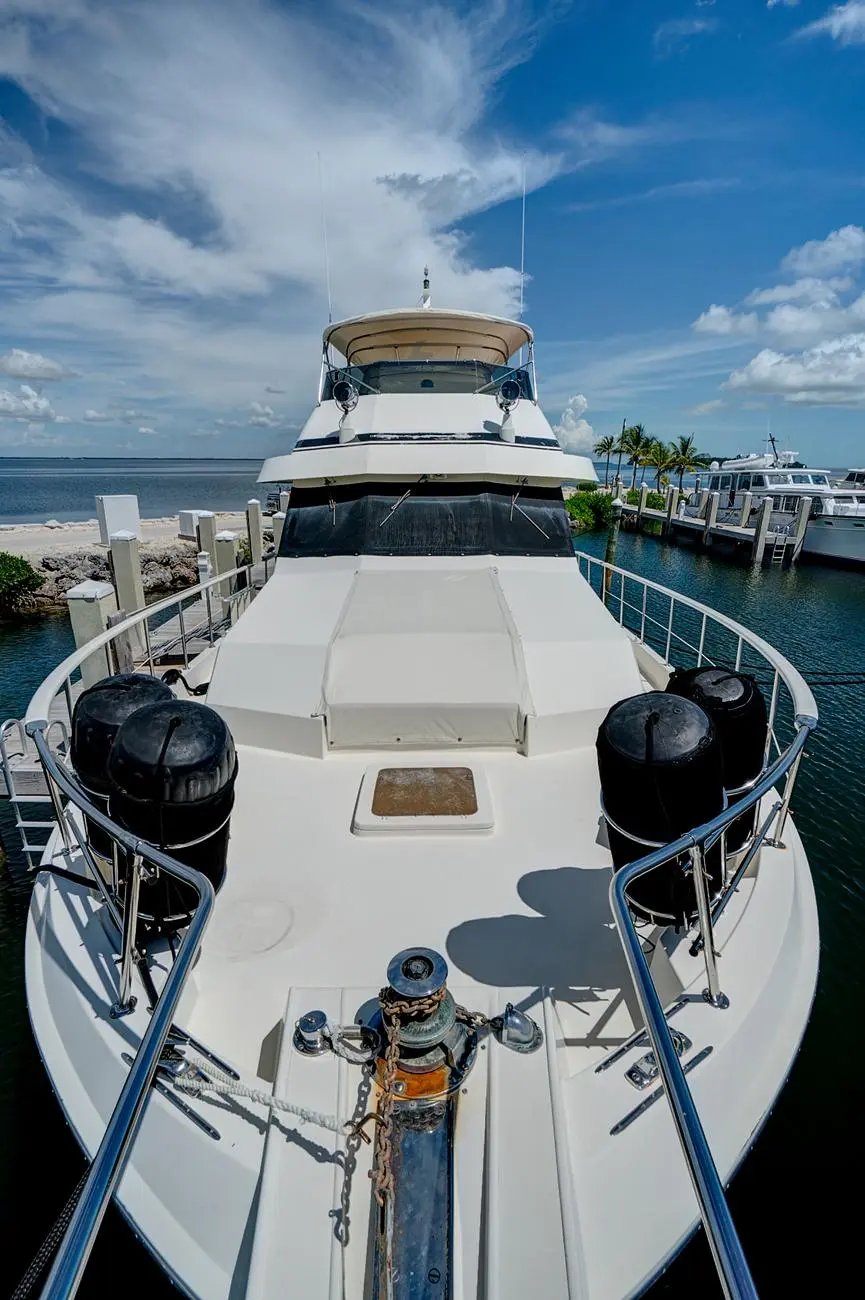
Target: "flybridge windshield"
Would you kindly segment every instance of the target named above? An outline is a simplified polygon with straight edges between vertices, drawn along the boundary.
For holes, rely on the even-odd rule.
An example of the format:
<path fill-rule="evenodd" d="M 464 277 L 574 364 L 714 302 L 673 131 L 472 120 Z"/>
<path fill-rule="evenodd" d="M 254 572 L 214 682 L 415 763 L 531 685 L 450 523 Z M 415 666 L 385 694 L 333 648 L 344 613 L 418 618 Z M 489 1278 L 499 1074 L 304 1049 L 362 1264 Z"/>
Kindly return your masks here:
<path fill-rule="evenodd" d="M 301 558 L 341 555 L 435 556 L 488 555 L 574 556 L 569 524 L 560 488 L 523 487 L 499 484 L 415 481 L 347 484 L 316 488 L 292 488 L 279 551 L 280 557 Z"/>
<path fill-rule="evenodd" d="M 472 394 L 482 391 L 495 392 L 504 378 L 512 378 L 519 383 L 522 396 L 531 399 L 533 395 L 529 371 L 472 360 L 460 361 L 384 361 L 327 372 L 322 400 L 331 400 L 333 385 L 338 379 L 347 379 L 354 384 L 360 394 L 401 394 L 434 392 Z"/>

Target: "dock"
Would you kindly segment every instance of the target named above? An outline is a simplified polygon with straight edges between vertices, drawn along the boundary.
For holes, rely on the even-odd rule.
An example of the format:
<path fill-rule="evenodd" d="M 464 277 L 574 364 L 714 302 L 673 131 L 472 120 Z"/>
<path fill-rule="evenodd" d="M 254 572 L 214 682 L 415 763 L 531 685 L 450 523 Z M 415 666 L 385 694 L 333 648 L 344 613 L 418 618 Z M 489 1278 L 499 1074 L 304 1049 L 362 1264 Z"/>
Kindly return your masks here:
<path fill-rule="evenodd" d="M 752 508 L 751 494 L 747 493 L 743 502 L 734 508 L 721 509 L 719 492 L 702 491 L 692 514 L 684 513 L 679 504 L 679 489 L 667 487 L 665 507 L 660 509 L 646 505 L 649 489 L 643 484 L 638 504 L 622 504 L 622 526 L 672 541 L 689 541 L 697 547 L 706 548 L 722 543 L 739 553 L 746 552 L 755 567 L 765 563 L 780 565 L 796 563 L 801 552 L 810 511 L 811 498 L 801 497 L 798 512 L 792 522 L 782 526 L 772 518 L 772 501 L 764 498 L 757 508 Z"/>

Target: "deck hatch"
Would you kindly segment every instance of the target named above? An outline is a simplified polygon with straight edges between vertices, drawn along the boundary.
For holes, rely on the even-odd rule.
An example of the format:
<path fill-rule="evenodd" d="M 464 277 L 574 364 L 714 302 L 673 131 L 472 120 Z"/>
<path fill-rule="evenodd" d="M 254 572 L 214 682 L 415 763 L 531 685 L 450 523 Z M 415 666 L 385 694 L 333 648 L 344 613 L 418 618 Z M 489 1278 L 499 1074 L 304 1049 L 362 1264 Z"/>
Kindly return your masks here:
<path fill-rule="evenodd" d="M 374 815 L 384 817 L 426 816 L 470 816 L 477 813 L 478 805 L 473 773 L 469 767 L 393 767 L 380 770 L 376 779 L 370 810 Z"/>
<path fill-rule="evenodd" d="M 402 834 L 458 834 L 491 831 L 494 823 L 491 799 L 484 772 L 476 765 L 439 764 L 376 765 L 367 769 L 361 783 L 350 829 L 355 833 Z"/>

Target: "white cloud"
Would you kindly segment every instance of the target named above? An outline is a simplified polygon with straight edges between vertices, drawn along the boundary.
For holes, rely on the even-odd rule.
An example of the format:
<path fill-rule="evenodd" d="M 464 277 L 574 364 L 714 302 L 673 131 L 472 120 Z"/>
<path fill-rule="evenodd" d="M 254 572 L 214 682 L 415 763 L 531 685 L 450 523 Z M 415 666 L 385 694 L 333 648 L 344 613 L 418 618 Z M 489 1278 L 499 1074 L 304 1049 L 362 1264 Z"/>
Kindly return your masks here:
<path fill-rule="evenodd" d="M 799 5 L 800 0 L 767 0 L 767 7 L 771 8 L 779 5 L 789 7 L 795 7 Z"/>
<path fill-rule="evenodd" d="M 809 24 L 798 32 L 798 36 L 805 37 L 827 34 L 843 45 L 865 43 L 865 4 L 858 0 L 848 0 L 847 3 L 834 5 L 824 17 Z"/>
<path fill-rule="evenodd" d="M 756 334 L 758 319 L 755 313 L 737 313 L 726 306 L 713 304 L 693 322 L 692 327 L 697 333 L 713 334 L 729 336 L 738 334 L 749 335 Z"/>
<path fill-rule="evenodd" d="M 684 51 L 688 46 L 692 37 L 710 32 L 717 28 L 718 22 L 713 18 L 691 18 L 672 19 L 661 23 L 656 29 L 652 38 L 652 45 L 657 57 L 667 57 Z"/>
<path fill-rule="evenodd" d="M 85 422 L 92 423 L 103 423 L 113 422 L 114 418 L 111 414 L 91 408 L 89 408 L 84 411 L 82 418 Z"/>
<path fill-rule="evenodd" d="M 797 354 L 784 354 L 765 348 L 742 369 L 733 371 L 727 383 L 729 388 L 779 396 L 789 403 L 808 405 L 865 405 L 865 333 L 859 332 L 824 342 Z"/>
<path fill-rule="evenodd" d="M 67 367 L 40 354 L 30 352 L 14 347 L 10 352 L 0 358 L 0 372 L 13 378 L 42 382 L 59 380 L 71 377 L 72 373 Z"/>
<path fill-rule="evenodd" d="M 838 300 L 838 294 L 852 287 L 853 281 L 850 276 L 825 279 L 810 277 L 803 278 L 791 284 L 781 284 L 765 289 L 758 289 L 749 294 L 745 300 L 746 304 L 752 306 L 777 304 L 798 301 L 815 304 L 830 303 L 835 304 Z"/>
<path fill-rule="evenodd" d="M 686 413 L 695 416 L 702 416 L 714 413 L 724 408 L 727 404 L 721 399 L 712 399 L 688 408 Z"/>
<path fill-rule="evenodd" d="M 342 315 L 415 303 L 425 262 L 431 265 L 435 303 L 507 314 L 518 304 L 519 273 L 509 265 L 480 268 L 457 225 L 463 218 L 520 193 L 525 142 L 508 140 L 490 109 L 500 77 L 531 54 L 537 32 L 521 0 L 499 0 L 454 9 L 411 3 L 392 9 L 352 8 L 352 41 L 335 39 L 333 21 L 314 6 L 281 6 L 258 0 L 239 6 L 220 0 L 204 7 L 194 0 L 115 1 L 110 11 L 77 0 L 62 7 L 0 4 L 0 75 L 17 83 L 70 134 L 117 198 L 119 212 L 88 203 L 85 170 L 73 186 L 48 174 L 23 150 L 2 153 L 0 201 L 8 220 L 0 226 L 0 253 L 24 290 L 13 299 L 15 320 L 28 344 L 57 339 L 91 373 L 100 369 L 169 403 L 176 414 L 242 407 L 278 373 L 300 409 L 314 392 L 319 332 L 326 316 L 316 153 L 321 144 L 336 313 Z M 560 139 L 550 152 L 527 150 L 529 189 L 587 159 L 576 140 Z M 94 66 L 111 67 L 112 77 L 93 77 Z M 89 405 L 101 411 L 106 401 L 95 391 Z"/>
<path fill-rule="evenodd" d="M 41 395 L 28 385 L 21 385 L 17 392 L 0 389 L 0 417 L 17 420 L 55 421 L 55 413 L 48 398 Z"/>
<path fill-rule="evenodd" d="M 159 436 L 157 432 L 154 428 L 146 426 L 142 426 L 138 428 L 138 434 L 140 435 Z"/>
<path fill-rule="evenodd" d="M 591 425 L 583 416 L 588 407 L 588 402 L 584 395 L 579 394 L 569 397 L 558 423 L 553 425 L 553 431 L 565 452 L 582 453 L 591 452 L 595 440 L 595 433 Z"/>
<path fill-rule="evenodd" d="M 827 276 L 837 271 L 860 266 L 865 260 L 865 229 L 859 226 L 848 225 L 832 232 L 824 240 L 813 240 L 791 250 L 781 262 L 782 269 L 804 276 Z"/>
<path fill-rule="evenodd" d="M 858 329 L 865 325 L 865 293 L 843 308 L 830 299 L 803 307 L 790 304 L 783 304 L 776 307 L 766 317 L 765 326 L 768 331 L 791 342 L 804 342 Z"/>

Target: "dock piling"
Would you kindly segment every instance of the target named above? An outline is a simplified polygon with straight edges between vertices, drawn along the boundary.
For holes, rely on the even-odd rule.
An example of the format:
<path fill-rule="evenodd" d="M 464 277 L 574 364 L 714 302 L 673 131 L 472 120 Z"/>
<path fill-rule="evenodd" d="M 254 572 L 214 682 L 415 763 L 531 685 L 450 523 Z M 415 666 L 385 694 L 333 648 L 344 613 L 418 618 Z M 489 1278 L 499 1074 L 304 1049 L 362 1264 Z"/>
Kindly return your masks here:
<path fill-rule="evenodd" d="M 215 570 L 217 574 L 229 573 L 237 567 L 237 538 L 235 533 L 230 530 L 225 530 L 215 534 Z M 231 595 L 234 588 L 234 581 L 229 579 L 219 585 L 219 592 L 224 600 Z"/>
<path fill-rule="evenodd" d="M 290 492 L 286 491 L 280 491 L 279 496 L 279 511 L 284 514 L 288 512 Z"/>
<path fill-rule="evenodd" d="M 261 562 L 263 553 L 262 538 L 262 517 L 261 504 L 258 499 L 250 499 L 247 504 L 246 515 L 251 564 L 256 565 Z"/>
<path fill-rule="evenodd" d="M 141 564 L 138 539 L 133 531 L 121 530 L 110 535 L 110 548 L 118 608 L 127 616 L 145 607 Z M 130 631 L 130 643 L 142 653 L 145 648 L 143 632 L 139 626 Z"/>
<path fill-rule="evenodd" d="M 742 504 L 740 517 L 739 526 L 744 527 L 748 526 L 750 517 L 753 499 L 752 493 L 749 491 L 743 494 Z"/>
<path fill-rule="evenodd" d="M 645 482 L 640 487 L 638 510 L 637 508 L 636 522 L 637 530 L 639 531 L 642 520 L 643 513 L 646 507 L 647 499 L 649 489 Z"/>
<path fill-rule="evenodd" d="M 117 612 L 117 601 L 114 588 L 111 583 L 92 580 L 86 580 L 69 589 L 66 594 L 68 607 L 76 648 L 80 648 L 108 629 L 109 616 Z M 81 665 L 82 682 L 85 688 L 90 687 L 111 674 L 112 670 L 107 647 L 103 647 L 90 655 Z"/>
<path fill-rule="evenodd" d="M 810 515 L 812 501 L 812 497 L 802 496 L 799 501 L 794 528 L 791 563 L 796 563 L 801 552 Z"/>
<path fill-rule="evenodd" d="M 762 565 L 772 509 L 772 497 L 767 497 L 762 500 L 753 537 L 751 555 L 752 564 L 756 566 Z"/>
<path fill-rule="evenodd" d="M 702 536 L 702 544 L 707 547 L 711 542 L 711 534 L 716 525 L 720 497 L 718 492 L 712 492 L 708 494 L 708 498 L 705 509 L 705 525 Z"/>
<path fill-rule="evenodd" d="M 275 553 L 278 555 L 285 518 L 285 512 L 279 511 L 272 516 L 272 522 Z"/>
<path fill-rule="evenodd" d="M 210 511 L 200 511 L 198 518 L 199 552 L 206 552 L 214 569 L 216 568 L 215 556 L 216 524 L 216 518 L 214 513 Z"/>
<path fill-rule="evenodd" d="M 672 521 L 677 512 L 679 497 L 679 490 L 675 485 L 670 485 L 668 489 L 668 495 L 666 513 L 666 519 L 663 531 L 665 535 L 670 535 L 672 528 Z"/>

